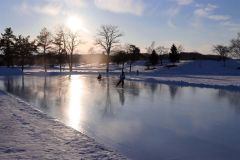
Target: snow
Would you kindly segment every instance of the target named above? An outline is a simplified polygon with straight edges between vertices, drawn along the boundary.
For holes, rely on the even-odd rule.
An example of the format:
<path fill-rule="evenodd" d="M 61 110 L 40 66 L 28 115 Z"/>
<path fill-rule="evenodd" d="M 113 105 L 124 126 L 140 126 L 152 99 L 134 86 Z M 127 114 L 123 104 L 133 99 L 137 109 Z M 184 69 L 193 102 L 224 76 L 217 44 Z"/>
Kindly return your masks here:
<path fill-rule="evenodd" d="M 165 67 L 161 67 L 157 69 L 153 72 L 149 72 L 152 73 L 154 75 L 162 75 L 166 74 L 175 75 L 207 75 L 228 76 L 240 76 L 240 70 L 236 68 L 240 67 L 240 64 L 235 60 L 228 60 L 225 68 L 222 61 L 204 60 L 198 60 L 196 61 L 184 61 L 179 64 L 175 64 L 179 66 L 177 67 L 169 68 Z"/>
<path fill-rule="evenodd" d="M 127 77 L 129 80 L 144 81 L 154 83 L 161 83 L 178 85 L 183 86 L 190 86 L 210 88 L 216 88 L 232 90 L 240 90 L 240 69 L 237 69 L 240 65 L 236 60 L 230 60 L 226 62 L 226 67 L 224 67 L 222 62 L 216 61 L 205 60 L 203 61 L 187 61 L 177 64 L 176 63 L 177 67 L 169 68 L 162 66 L 158 66 L 153 70 L 139 70 L 140 72 L 139 77 L 135 74 Z M 142 67 L 140 64 L 140 66 L 136 66 L 135 70 L 136 70 Z"/>
<path fill-rule="evenodd" d="M 102 145 L 97 143 L 94 139 L 90 138 L 83 134 L 71 128 L 64 125 L 58 121 L 49 117 L 45 114 L 35 109 L 30 105 L 23 101 L 14 97 L 14 96 L 8 94 L 0 91 L 0 159 L 8 160 L 23 159 L 25 160 L 32 159 L 38 160 L 43 159 L 56 159 L 60 160 L 62 159 L 66 160 L 83 159 L 126 159 L 126 158 Z"/>

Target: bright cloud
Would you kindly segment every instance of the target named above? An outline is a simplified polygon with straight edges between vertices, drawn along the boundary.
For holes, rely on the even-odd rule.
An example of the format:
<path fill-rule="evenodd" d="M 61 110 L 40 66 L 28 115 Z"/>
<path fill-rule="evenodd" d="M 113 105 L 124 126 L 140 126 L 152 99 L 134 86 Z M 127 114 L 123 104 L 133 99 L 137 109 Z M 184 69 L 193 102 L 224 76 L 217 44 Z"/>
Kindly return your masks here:
<path fill-rule="evenodd" d="M 55 16 L 59 14 L 61 10 L 61 5 L 60 5 L 56 3 L 50 3 L 38 5 L 31 5 L 27 3 L 23 2 L 25 3 L 22 3 L 20 7 L 20 11 L 24 13 L 29 13 L 33 12 L 37 13 L 44 14 L 51 16 Z"/>
<path fill-rule="evenodd" d="M 142 15 L 144 8 L 143 2 L 140 0 L 96 0 L 94 1 L 96 6 L 101 9 L 111 11 L 109 12 L 122 13 L 128 13 L 136 15 Z"/>
<path fill-rule="evenodd" d="M 81 8 L 86 6 L 87 5 L 87 1 L 85 0 L 45 0 L 43 4 L 43 2 L 34 3 L 30 3 L 30 1 L 25 1 L 19 6 L 15 8 L 18 10 L 19 10 L 19 7 L 22 13 L 32 13 L 32 12 L 41 14 L 45 14 L 51 16 L 56 16 L 60 14 L 61 13 L 65 12 L 66 9 L 64 8 L 67 6 L 72 8 L 73 7 Z"/>

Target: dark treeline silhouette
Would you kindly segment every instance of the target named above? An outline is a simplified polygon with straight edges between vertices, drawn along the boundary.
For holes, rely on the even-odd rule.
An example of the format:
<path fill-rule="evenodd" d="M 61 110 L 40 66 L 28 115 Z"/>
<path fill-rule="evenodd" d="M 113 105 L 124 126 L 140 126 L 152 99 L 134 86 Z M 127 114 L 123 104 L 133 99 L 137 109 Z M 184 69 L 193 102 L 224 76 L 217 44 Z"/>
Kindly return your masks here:
<path fill-rule="evenodd" d="M 176 44 L 173 44 L 170 50 L 169 57 L 170 62 L 175 63 L 175 62 L 179 62 L 180 58 L 180 54 L 176 46 L 174 45 Z"/>
<path fill-rule="evenodd" d="M 110 56 L 111 58 L 110 57 L 111 62 L 113 62 L 120 65 L 121 63 L 122 67 L 122 72 L 123 70 L 126 62 L 127 63 L 129 64 L 129 72 L 133 71 L 132 70 L 132 64 L 136 61 L 142 58 L 143 58 L 143 57 L 140 52 L 140 49 L 136 46 L 132 44 L 128 44 L 122 49 L 123 48 L 115 50 L 112 56 Z"/>

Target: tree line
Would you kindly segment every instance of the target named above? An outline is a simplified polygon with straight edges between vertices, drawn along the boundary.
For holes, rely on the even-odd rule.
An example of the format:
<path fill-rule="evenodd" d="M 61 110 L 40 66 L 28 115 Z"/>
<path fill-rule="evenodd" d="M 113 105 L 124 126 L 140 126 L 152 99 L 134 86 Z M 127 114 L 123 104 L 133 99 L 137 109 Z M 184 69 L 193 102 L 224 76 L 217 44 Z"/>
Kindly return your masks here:
<path fill-rule="evenodd" d="M 238 33 L 236 38 L 232 38 L 234 39 L 230 40 L 230 44 L 228 45 L 214 45 L 213 47 L 213 51 L 219 55 L 224 63 L 224 66 L 226 66 L 226 60 L 229 58 L 240 58 L 240 33 Z"/>
<path fill-rule="evenodd" d="M 50 64 L 59 64 L 60 68 L 60 71 L 62 71 L 62 64 L 68 64 L 70 72 L 72 71 L 73 58 L 73 54 L 75 51 L 78 45 L 82 43 L 79 37 L 79 33 L 70 31 L 61 27 L 56 30 L 53 35 L 47 28 L 43 28 L 40 32 L 38 36 L 34 40 L 30 40 L 30 36 L 25 37 L 21 35 L 15 36 L 11 28 L 6 28 L 1 35 L 0 40 L 0 46 L 1 54 L 3 58 L 4 62 L 3 63 L 8 67 L 16 65 L 21 66 L 22 70 L 24 70 L 24 65 L 28 65 L 37 64 L 32 61 L 36 60 L 39 64 L 43 64 L 46 73 L 48 68 Z"/>
<path fill-rule="evenodd" d="M 74 58 L 74 54 L 79 45 L 83 43 L 78 32 L 73 32 L 63 27 L 57 28 L 53 34 L 47 28 L 43 28 L 40 32 L 38 36 L 33 40 L 30 39 L 30 35 L 25 37 L 21 35 L 16 36 L 13 31 L 10 27 L 4 30 L 0 37 L 0 54 L 3 58 L 3 64 L 9 67 L 17 65 L 21 67 L 24 71 L 24 66 L 29 65 L 36 64 L 40 64 L 44 66 L 44 71 L 47 72 L 47 68 L 51 65 L 58 64 L 61 73 L 62 69 L 62 65 L 68 64 L 69 70 L 71 73 L 73 66 Z M 120 45 L 120 39 L 124 34 L 119 30 L 118 26 L 108 25 L 102 25 L 99 29 L 96 34 L 95 41 L 95 45 L 101 47 L 106 55 L 103 59 L 105 60 L 106 64 L 106 72 L 109 73 L 109 63 L 114 62 L 118 64 L 122 64 L 122 68 L 124 68 L 124 65 L 127 61 L 129 64 L 129 69 L 131 73 L 132 64 L 137 60 L 143 58 L 148 59 L 148 63 L 155 66 L 160 58 L 162 64 L 163 55 L 168 53 L 168 49 L 162 46 L 154 47 L 154 42 L 147 48 L 147 52 L 149 52 L 149 55 L 145 56 L 142 55 L 139 48 L 136 45 L 130 44 L 125 45 L 124 47 Z M 169 55 L 171 61 L 175 62 L 179 60 L 179 54 L 178 50 L 174 44 Z M 91 52 L 93 52 L 93 48 L 91 48 Z"/>
<path fill-rule="evenodd" d="M 47 28 L 43 28 L 35 39 L 31 41 L 30 36 L 14 35 L 14 34 L 11 28 L 6 28 L 0 37 L 0 56 L 3 57 L 3 64 L 9 67 L 17 65 L 21 67 L 24 71 L 24 66 L 28 65 L 37 64 L 43 65 L 46 73 L 48 66 L 58 64 L 60 72 L 62 71 L 62 65 L 68 64 L 69 71 L 72 72 L 73 64 L 75 60 L 74 54 L 79 45 L 83 43 L 79 34 L 63 27 L 59 27 L 53 34 Z M 127 61 L 129 65 L 129 70 L 131 73 L 131 68 L 133 63 L 141 58 L 149 59 L 146 64 L 148 66 L 153 66 L 159 63 L 163 66 L 163 59 L 167 57 L 172 63 L 179 62 L 181 53 L 184 50 L 182 46 L 177 46 L 173 44 L 170 49 L 163 46 L 159 46 L 155 47 L 155 41 L 145 50 L 149 53 L 145 55 L 141 54 L 140 48 L 133 44 L 128 44 L 124 46 L 120 46 L 120 39 L 124 34 L 119 30 L 118 26 L 108 25 L 102 25 L 97 32 L 95 38 L 95 45 L 103 49 L 104 57 L 106 64 L 106 72 L 109 73 L 109 63 L 114 62 L 122 65 L 122 69 Z M 227 57 L 240 57 L 240 32 L 237 37 L 231 40 L 230 46 L 218 45 L 213 46 L 213 51 L 220 55 L 225 64 Z M 93 48 L 91 48 L 89 52 L 93 52 Z"/>

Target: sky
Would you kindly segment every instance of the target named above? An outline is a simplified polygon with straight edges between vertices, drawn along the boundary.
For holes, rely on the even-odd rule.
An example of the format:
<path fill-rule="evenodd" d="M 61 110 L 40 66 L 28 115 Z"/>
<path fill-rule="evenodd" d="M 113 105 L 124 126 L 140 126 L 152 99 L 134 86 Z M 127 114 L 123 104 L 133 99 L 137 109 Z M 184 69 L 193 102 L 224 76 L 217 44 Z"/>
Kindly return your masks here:
<path fill-rule="evenodd" d="M 228 45 L 230 40 L 235 37 L 240 30 L 240 1 L 236 0 L 1 0 L 0 5 L 0 32 L 3 33 L 6 27 L 11 27 L 16 35 L 21 34 L 26 36 L 29 35 L 34 39 L 43 27 L 47 27 L 50 31 L 54 32 L 58 26 L 63 25 L 67 26 L 72 30 L 78 30 L 84 43 L 79 46 L 78 53 L 87 53 L 90 47 L 94 47 L 94 41 L 97 31 L 101 25 L 109 24 L 118 26 L 121 31 L 124 35 L 121 39 L 121 44 L 133 44 L 139 47 L 143 53 L 146 47 L 150 46 L 153 41 L 155 41 L 155 46 L 163 46 L 170 48 L 173 43 L 177 45 L 182 45 L 185 51 L 196 51 L 204 54 L 208 54 L 212 53 L 213 45 L 219 44 Z"/>

